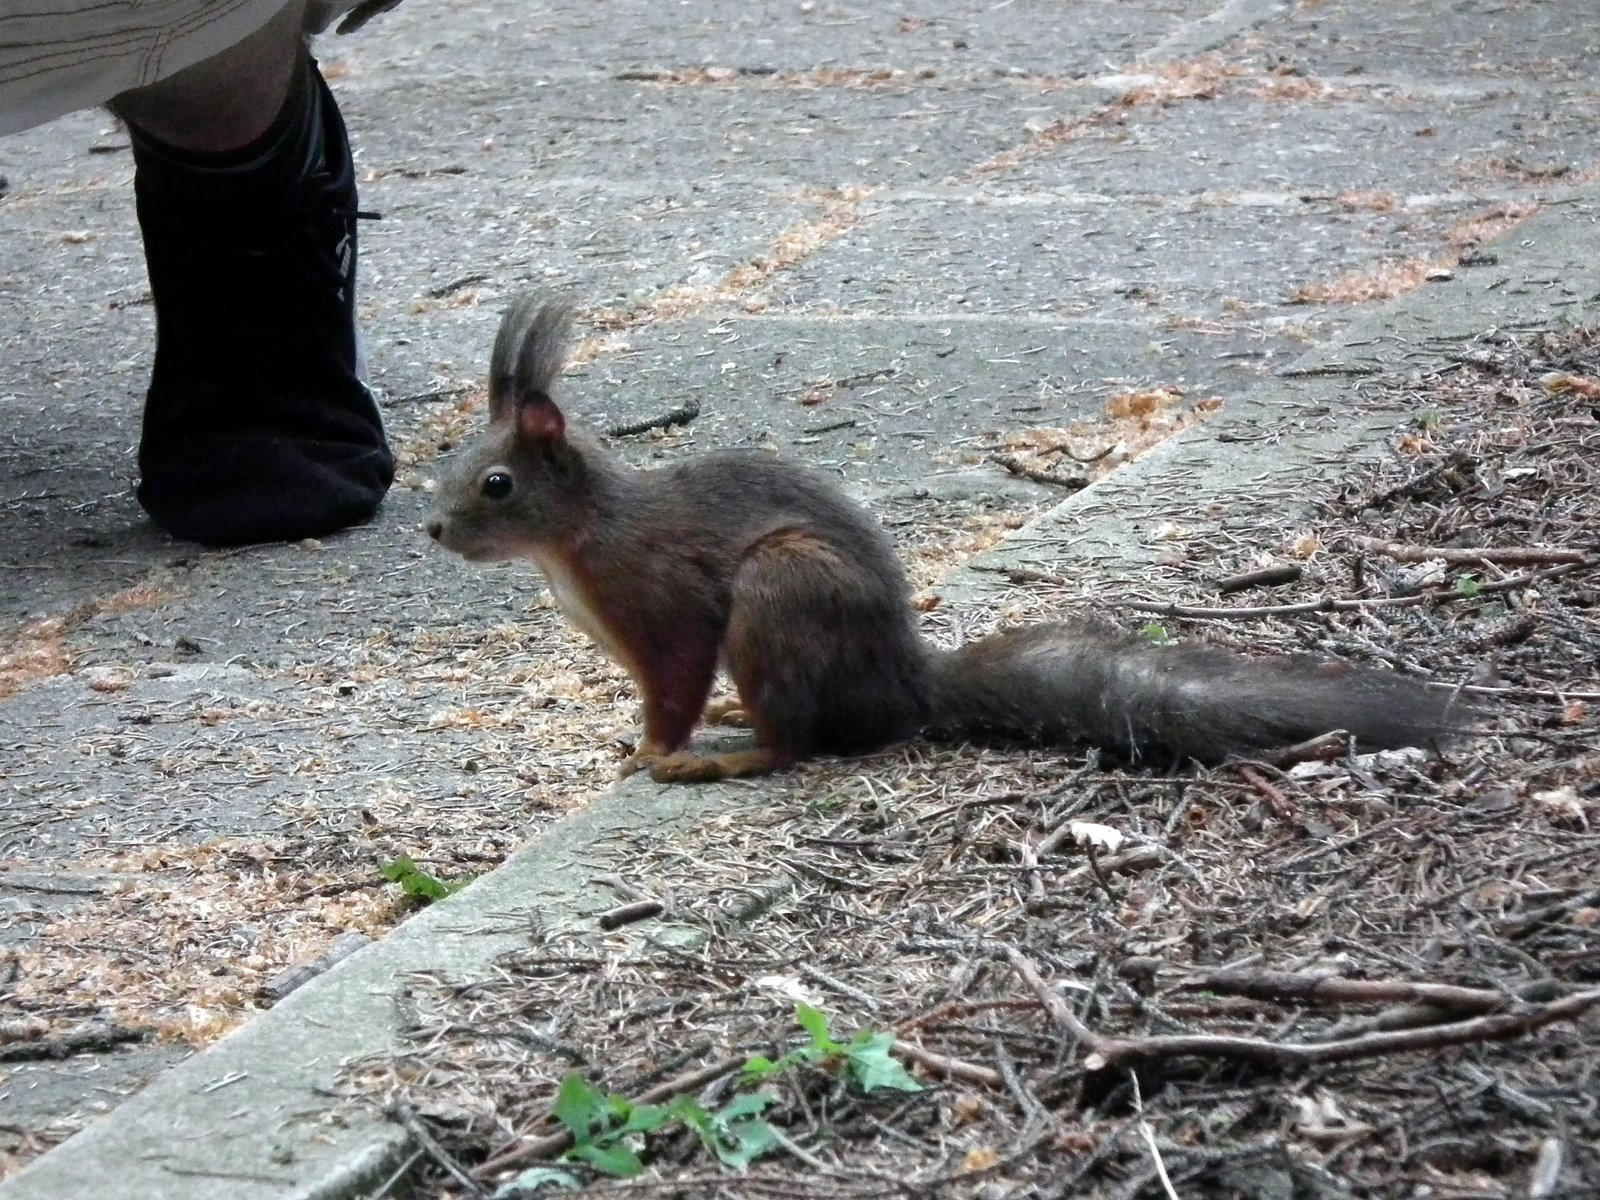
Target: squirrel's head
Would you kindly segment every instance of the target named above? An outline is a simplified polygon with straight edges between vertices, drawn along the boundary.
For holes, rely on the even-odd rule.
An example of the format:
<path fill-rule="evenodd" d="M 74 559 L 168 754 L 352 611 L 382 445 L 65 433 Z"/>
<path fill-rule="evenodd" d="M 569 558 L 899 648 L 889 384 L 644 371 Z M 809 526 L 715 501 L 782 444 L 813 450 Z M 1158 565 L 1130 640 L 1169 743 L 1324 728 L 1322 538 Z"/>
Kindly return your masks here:
<path fill-rule="evenodd" d="M 539 557 L 542 551 L 557 547 L 586 524 L 591 506 L 589 452 L 570 437 L 564 415 L 549 393 L 562 367 L 571 314 L 569 307 L 522 298 L 509 309 L 502 322 L 492 355 L 489 385 L 489 426 L 483 435 L 465 448 L 459 460 L 437 486 L 434 509 L 424 525 L 430 535 L 446 548 L 474 561 L 497 561 L 519 557 Z"/>

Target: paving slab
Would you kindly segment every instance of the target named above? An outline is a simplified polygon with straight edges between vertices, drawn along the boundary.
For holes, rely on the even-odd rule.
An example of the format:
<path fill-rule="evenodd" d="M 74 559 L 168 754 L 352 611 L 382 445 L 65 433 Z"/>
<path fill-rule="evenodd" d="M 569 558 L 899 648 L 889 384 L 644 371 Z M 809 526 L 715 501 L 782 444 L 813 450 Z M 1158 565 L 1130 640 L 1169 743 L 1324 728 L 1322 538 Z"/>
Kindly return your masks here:
<path fill-rule="evenodd" d="M 1507 5 L 1470 0 L 1448 5 L 1398 5 L 1379 0 L 1352 0 L 1337 4 L 1301 4 L 1277 23 L 1254 30 L 1249 43 L 1311 72 L 1333 76 L 1397 74 L 1443 78 L 1508 76 L 1533 69 L 1551 79 L 1592 80 L 1592 57 L 1600 43 L 1592 24 L 1559 6 L 1516 0 Z"/>
<path fill-rule="evenodd" d="M 601 74 L 640 68 L 688 68 L 714 66 L 800 71 L 844 67 L 944 70 L 977 74 L 1086 72 L 1140 53 L 1160 39 L 1211 15 L 1214 5 L 1186 0 L 1134 0 L 1063 5 L 1049 0 L 1019 0 L 1000 6 L 981 0 L 938 0 L 918 5 L 915 12 L 888 9 L 865 0 L 827 0 L 755 6 L 724 0 L 684 7 L 629 0 L 596 8 L 558 6 L 532 11 L 476 4 L 453 10 L 449 22 L 435 19 L 440 6 L 412 1 L 360 35 L 360 41 L 396 58 L 409 72 L 446 71 L 448 65 L 485 61 L 485 46 L 513 44 L 520 48 L 518 70 L 537 79 L 541 72 L 590 70 Z M 1235 33 L 1243 17 L 1212 24 Z M 399 43 L 398 52 L 378 44 L 391 37 Z"/>
<path fill-rule="evenodd" d="M 1164 323 L 1082 320 L 1047 314 L 922 313 L 905 310 L 889 313 L 719 315 L 689 319 L 635 334 L 625 360 L 600 360 L 573 376 L 570 396 L 586 420 L 604 426 L 644 419 L 692 402 L 702 415 L 660 455 L 757 442 L 835 470 L 859 496 L 929 476 L 983 466 L 1001 432 L 1019 423 L 1059 426 L 1097 419 L 1111 395 L 1141 386 L 1178 386 L 1196 397 L 1237 391 L 1304 348 L 1291 337 L 1230 328 L 1208 331 L 1168 328 Z"/>
<path fill-rule="evenodd" d="M 847 312 L 889 311 L 1095 314 L 1103 319 L 1136 319 L 1158 314 L 1175 321 L 1217 322 L 1252 309 L 1284 307 L 1303 286 L 1326 283 L 1371 264 L 1437 255 L 1449 229 L 1483 207 L 1466 197 L 1452 204 L 1385 211 L 1351 211 L 1329 204 L 1312 225 L 1301 201 L 1276 196 L 1108 198 L 976 193 L 941 199 L 923 195 L 879 203 L 870 226 L 847 236 L 787 274 L 772 290 L 782 304 L 800 307 L 829 305 Z"/>
<path fill-rule="evenodd" d="M 1073 91 L 1041 87 L 1032 77 L 964 79 L 899 77 L 865 87 L 761 75 L 685 85 L 590 77 L 527 81 L 491 74 L 420 79 L 400 98 L 381 80 L 341 80 L 353 117 L 367 114 L 395 132 L 381 143 L 385 176 L 412 171 L 435 183 L 453 173 L 508 177 L 516 187 L 603 179 L 608 193 L 628 182 L 611 174 L 620 166 L 633 173 L 641 195 L 656 195 L 667 180 L 683 192 L 738 181 L 780 190 L 854 181 L 866 172 L 882 183 L 913 183 L 941 177 L 1013 146 L 1029 121 L 1050 121 L 1072 105 Z M 462 106 L 474 116 L 470 134 L 445 124 L 461 120 Z M 591 221 L 603 212 L 575 208 Z M 507 220 L 517 209 L 501 209 Z"/>
<path fill-rule="evenodd" d="M 1473 197 L 1486 204 L 1497 201 L 1508 178 L 1541 176 L 1550 190 L 1589 159 L 1589 149 L 1600 130 L 1600 94 L 1592 80 L 1569 84 L 1522 80 L 1474 80 L 1447 88 L 1421 81 L 1343 81 L 1319 94 L 1303 77 L 1260 74 L 1219 81 L 1218 94 L 1201 104 L 1142 105 L 1006 175 L 1012 188 L 1093 188 L 1106 195 L 1245 194 L 1322 205 L 1343 195 L 1367 193 L 1369 203 L 1386 196 L 1396 208 Z"/>

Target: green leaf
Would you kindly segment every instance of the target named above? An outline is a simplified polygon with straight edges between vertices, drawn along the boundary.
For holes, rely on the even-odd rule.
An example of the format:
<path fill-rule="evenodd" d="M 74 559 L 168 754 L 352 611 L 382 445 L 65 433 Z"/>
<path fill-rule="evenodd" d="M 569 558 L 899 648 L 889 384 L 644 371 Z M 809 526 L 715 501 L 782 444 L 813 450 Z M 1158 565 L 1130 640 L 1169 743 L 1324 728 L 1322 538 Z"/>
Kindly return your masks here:
<path fill-rule="evenodd" d="M 698 1135 L 705 1144 L 711 1145 L 715 1136 L 715 1125 L 713 1116 L 691 1096 L 680 1096 L 670 1107 L 672 1116 L 681 1121 Z"/>
<path fill-rule="evenodd" d="M 790 1069 L 800 1062 L 813 1062 L 827 1055 L 828 1051 L 813 1045 L 792 1049 L 775 1061 L 762 1056 L 757 1056 L 747 1061 L 742 1070 L 746 1083 L 759 1083 Z"/>
<path fill-rule="evenodd" d="M 778 1144 L 775 1132 L 759 1117 L 776 1099 L 772 1093 L 739 1093 L 717 1112 L 710 1112 L 692 1095 L 679 1096 L 666 1105 L 632 1103 L 622 1095 L 605 1095 L 574 1070 L 563 1077 L 551 1113 L 573 1136 L 574 1144 L 564 1157 L 568 1161 L 582 1161 L 607 1174 L 624 1178 L 635 1177 L 645 1169 L 635 1145 L 641 1135 L 652 1133 L 677 1120 L 696 1134 L 704 1146 L 726 1164 L 740 1169 Z M 567 1173 L 556 1172 L 548 1177 L 538 1175 L 530 1186 L 560 1183 Z"/>
<path fill-rule="evenodd" d="M 757 1158 L 769 1152 L 778 1145 L 777 1137 L 773 1129 L 766 1121 L 757 1119 L 737 1122 L 729 1126 L 725 1134 L 725 1140 L 720 1140 L 713 1148 L 719 1159 L 727 1165 L 742 1170 Z"/>
<path fill-rule="evenodd" d="M 1144 626 L 1141 631 L 1142 635 L 1149 641 L 1159 645 L 1168 643 L 1171 639 L 1165 626 L 1159 623 L 1152 623 Z"/>
<path fill-rule="evenodd" d="M 575 1146 L 565 1157 L 586 1162 L 600 1171 L 617 1177 L 630 1178 L 639 1175 L 644 1169 L 643 1163 L 635 1151 L 625 1144 L 617 1142 L 603 1145 L 591 1143 Z"/>
<path fill-rule="evenodd" d="M 398 883 L 406 895 L 428 900 L 442 900 L 467 885 L 471 878 L 463 879 L 455 883 L 448 883 L 421 869 L 410 856 L 402 854 L 394 859 L 379 865 L 379 873 L 386 881 Z"/>
<path fill-rule="evenodd" d="M 726 1105 L 716 1113 L 716 1119 L 724 1121 L 734 1121 L 744 1118 L 760 1115 L 777 1099 L 773 1094 L 764 1092 L 744 1093 L 736 1096 Z"/>
<path fill-rule="evenodd" d="M 667 1122 L 681 1115 L 660 1105 L 640 1105 L 632 1106 L 620 1128 L 615 1131 L 618 1136 L 633 1133 L 647 1133 L 654 1132 Z"/>
<path fill-rule="evenodd" d="M 789 1056 L 785 1055 L 782 1059 L 775 1061 L 764 1056 L 756 1056 L 746 1061 L 741 1072 L 748 1081 L 761 1081 L 781 1072 L 790 1064 L 786 1061 Z"/>
<path fill-rule="evenodd" d="M 889 1052 L 895 1041 L 893 1033 L 872 1033 L 861 1030 L 844 1050 L 851 1075 L 866 1093 L 886 1089 L 914 1092 L 924 1089 Z"/>
<path fill-rule="evenodd" d="M 1473 575 L 1463 575 L 1457 582 L 1455 591 L 1461 596 L 1468 599 L 1477 597 L 1482 591 L 1482 583 Z"/>
<path fill-rule="evenodd" d="M 547 1186 L 575 1192 L 581 1185 L 579 1179 L 569 1172 L 546 1166 L 538 1166 L 527 1169 L 505 1183 L 493 1193 L 493 1200 L 509 1200 L 527 1193 L 536 1191 Z"/>
<path fill-rule="evenodd" d="M 575 1070 L 563 1077 L 551 1114 L 571 1132 L 576 1142 L 583 1144 L 591 1140 L 597 1127 L 604 1128 L 609 1107 L 606 1097 L 592 1086 Z"/>
<path fill-rule="evenodd" d="M 796 1020 L 811 1035 L 813 1048 L 828 1054 L 837 1054 L 845 1048 L 831 1037 L 826 1013 L 801 1001 L 796 1006 Z"/>

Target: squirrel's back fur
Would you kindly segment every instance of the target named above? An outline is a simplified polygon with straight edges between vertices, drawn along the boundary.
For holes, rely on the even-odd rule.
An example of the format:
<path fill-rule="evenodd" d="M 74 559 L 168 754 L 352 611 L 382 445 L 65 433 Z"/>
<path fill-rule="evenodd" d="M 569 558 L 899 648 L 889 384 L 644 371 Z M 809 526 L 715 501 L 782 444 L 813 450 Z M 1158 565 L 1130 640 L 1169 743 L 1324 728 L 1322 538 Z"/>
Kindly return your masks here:
<path fill-rule="evenodd" d="M 1200 645 L 1156 645 L 1093 622 L 1045 623 L 1007 631 L 947 653 L 920 637 L 901 565 L 880 525 L 822 473 L 764 454 L 741 450 L 703 455 L 655 470 L 632 470 L 590 435 L 569 427 L 548 394 L 561 365 L 567 311 L 521 303 L 507 313 L 491 362 L 491 425 L 440 489 L 429 532 L 446 547 L 472 559 L 530 557 L 542 567 L 563 610 L 634 676 L 644 702 L 645 738 L 630 765 L 651 765 L 658 778 L 701 779 L 768 770 L 816 752 L 857 752 L 922 732 L 943 738 L 994 735 L 1047 743 L 1090 742 L 1139 757 L 1215 759 L 1287 746 L 1341 728 L 1369 748 L 1430 743 L 1459 723 L 1448 692 L 1390 672 L 1297 657 L 1252 658 Z M 682 753 L 720 666 L 733 680 L 756 735 L 756 751 L 705 758 Z"/>

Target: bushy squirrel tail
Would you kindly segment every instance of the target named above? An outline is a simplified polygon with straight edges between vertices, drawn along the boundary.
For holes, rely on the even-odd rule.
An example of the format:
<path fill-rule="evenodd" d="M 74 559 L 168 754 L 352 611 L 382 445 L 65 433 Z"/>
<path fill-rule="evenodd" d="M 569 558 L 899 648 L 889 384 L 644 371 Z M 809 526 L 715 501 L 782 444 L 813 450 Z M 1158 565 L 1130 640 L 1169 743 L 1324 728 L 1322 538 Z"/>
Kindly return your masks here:
<path fill-rule="evenodd" d="M 932 734 L 947 738 L 991 734 L 1042 744 L 1092 743 L 1116 750 L 1134 760 L 1169 757 L 1207 762 L 1285 748 L 1338 729 L 1351 733 L 1359 750 L 1431 745 L 1465 725 L 1474 714 L 1449 691 L 1389 672 L 1301 656 L 1255 658 L 1194 644 L 1162 645 L 1090 622 L 1036 624 L 1004 632 L 937 656 Z"/>

